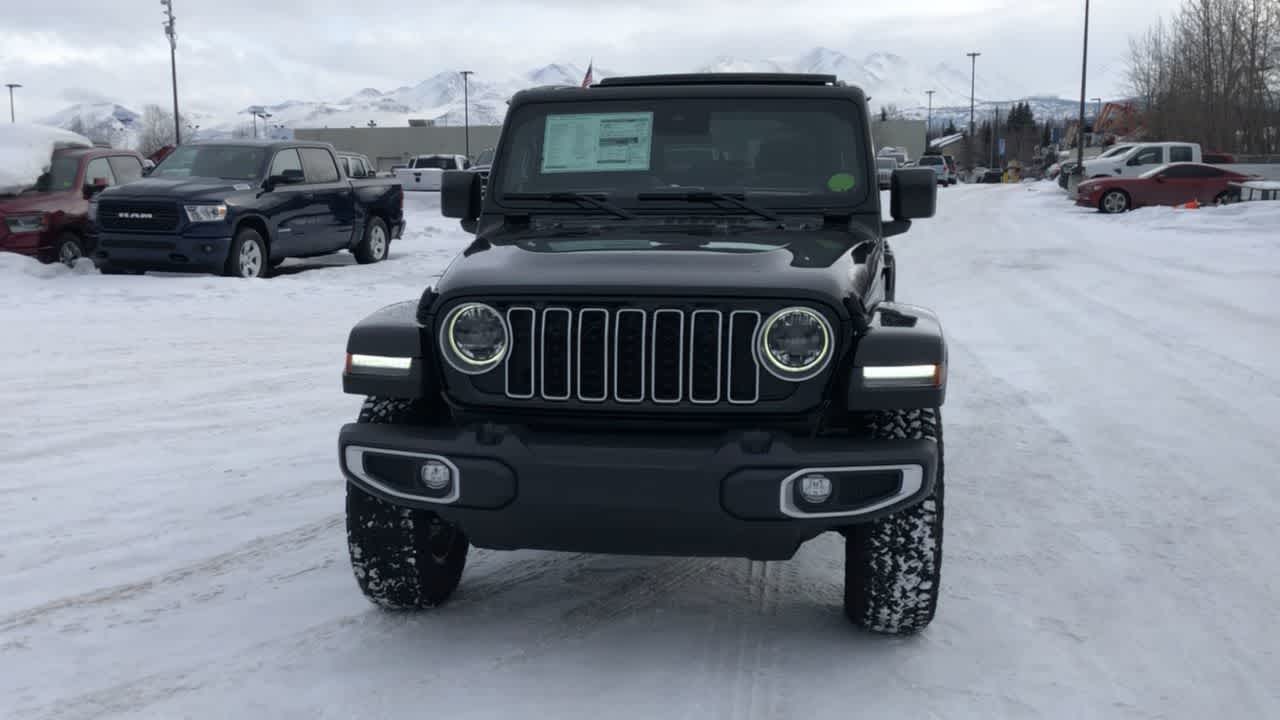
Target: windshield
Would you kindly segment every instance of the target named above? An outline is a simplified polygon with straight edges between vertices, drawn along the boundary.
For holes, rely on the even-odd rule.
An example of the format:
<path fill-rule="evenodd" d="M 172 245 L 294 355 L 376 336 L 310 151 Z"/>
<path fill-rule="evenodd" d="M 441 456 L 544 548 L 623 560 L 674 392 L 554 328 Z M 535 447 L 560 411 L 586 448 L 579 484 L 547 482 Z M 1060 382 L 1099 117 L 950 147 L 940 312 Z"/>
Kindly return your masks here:
<path fill-rule="evenodd" d="M 864 155 L 865 135 L 854 103 L 837 99 L 743 99 L 733 100 L 667 98 L 525 105 L 514 112 L 500 151 L 499 170 L 502 177 L 493 184 L 505 193 L 585 192 L 608 195 L 615 204 L 636 205 L 639 194 L 692 188 L 715 192 L 776 196 L 767 204 L 795 203 L 798 195 L 806 205 L 849 205 L 861 201 L 866 193 L 863 180 L 868 160 Z"/>
<path fill-rule="evenodd" d="M 1169 166 L 1167 165 L 1162 165 L 1150 170 L 1146 171 L 1139 176 L 1141 178 L 1151 178 L 1165 171 Z"/>
<path fill-rule="evenodd" d="M 74 189 L 79 167 L 79 157 L 63 153 L 55 152 L 52 156 L 49 168 L 41 174 L 34 184 L 23 189 L 22 192 L 27 193 L 60 192 Z"/>
<path fill-rule="evenodd" d="M 492 163 L 494 156 L 494 148 L 487 148 L 479 153 L 475 160 L 475 165 L 487 165 Z"/>
<path fill-rule="evenodd" d="M 258 147 L 232 146 L 197 146 L 180 146 L 166 157 L 152 173 L 150 177 L 204 177 L 237 180 L 255 180 L 260 177 L 265 163 L 266 149 Z"/>
<path fill-rule="evenodd" d="M 1133 146 L 1123 145 L 1118 146 L 1115 146 L 1102 153 L 1099 157 L 1112 157 L 1125 152 Z"/>

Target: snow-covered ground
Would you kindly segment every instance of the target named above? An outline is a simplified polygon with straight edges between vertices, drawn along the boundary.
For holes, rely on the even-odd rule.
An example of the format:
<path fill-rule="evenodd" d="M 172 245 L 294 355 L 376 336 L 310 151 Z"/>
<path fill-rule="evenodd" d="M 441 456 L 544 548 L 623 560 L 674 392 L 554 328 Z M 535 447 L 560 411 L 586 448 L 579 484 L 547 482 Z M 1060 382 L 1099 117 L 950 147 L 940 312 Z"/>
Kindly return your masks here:
<path fill-rule="evenodd" d="M 0 257 L 0 718 L 591 718 L 1263 718 L 1279 716 L 1276 523 L 1280 513 L 1280 203 L 1189 211 L 1150 209 L 1114 218 L 1072 208 L 1054 185 L 945 188 L 938 217 L 896 240 L 900 298 L 937 309 L 950 336 L 952 367 L 946 418 L 948 487 L 943 599 L 935 625 L 916 639 L 890 639 L 855 632 L 840 616 L 840 546 L 833 536 L 810 543 L 789 563 L 476 551 L 453 603 L 436 612 L 414 615 L 380 613 L 360 596 L 347 563 L 334 439 L 360 402 L 339 392 L 344 340 L 351 323 L 385 303 L 416 297 L 467 240 L 422 193 L 411 196 L 410 230 L 384 264 L 356 267 L 347 256 L 286 265 L 286 275 L 260 282 L 200 276 L 108 277 Z"/>

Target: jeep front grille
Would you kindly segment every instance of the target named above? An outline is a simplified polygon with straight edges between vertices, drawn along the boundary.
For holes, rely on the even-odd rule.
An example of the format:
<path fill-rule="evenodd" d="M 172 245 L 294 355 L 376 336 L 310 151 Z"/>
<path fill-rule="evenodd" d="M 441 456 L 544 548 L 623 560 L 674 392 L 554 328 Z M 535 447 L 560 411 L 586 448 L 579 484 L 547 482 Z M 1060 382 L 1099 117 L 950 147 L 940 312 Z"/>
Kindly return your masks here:
<path fill-rule="evenodd" d="M 717 309 L 572 307 L 512 305 L 505 310 L 511 333 L 509 353 L 502 370 L 505 396 L 512 399 L 602 403 L 674 405 L 684 403 L 703 405 L 756 403 L 760 397 L 760 368 L 752 346 L 762 313 L 754 310 L 721 311 Z"/>

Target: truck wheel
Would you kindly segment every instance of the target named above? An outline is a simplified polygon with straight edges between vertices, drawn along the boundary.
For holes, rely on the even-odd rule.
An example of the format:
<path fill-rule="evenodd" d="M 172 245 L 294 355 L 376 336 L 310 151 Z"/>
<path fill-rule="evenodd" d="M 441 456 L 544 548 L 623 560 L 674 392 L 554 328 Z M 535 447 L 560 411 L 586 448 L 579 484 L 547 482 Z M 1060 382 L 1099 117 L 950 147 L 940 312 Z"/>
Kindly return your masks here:
<path fill-rule="evenodd" d="M 346 514 L 348 545 L 352 567 L 359 587 L 370 601 L 386 609 L 405 610 L 435 607 L 445 602 L 458 586 L 469 549 L 467 537 L 460 528 L 444 520 L 432 511 L 392 505 L 349 483 L 347 487 Z M 407 401 L 369 398 L 360 412 L 358 423 L 423 424 L 429 417 L 421 405 Z"/>
<path fill-rule="evenodd" d="M 848 619 L 857 626 L 878 633 L 906 635 L 922 631 L 933 620 L 939 595 L 943 529 L 943 441 L 939 410 L 935 409 L 878 412 L 868 416 L 867 436 L 880 440 L 933 440 L 938 445 L 939 461 L 934 492 L 920 503 L 877 521 L 849 526 L 844 532 L 846 538 L 844 611 Z"/>
<path fill-rule="evenodd" d="M 374 217 L 370 220 L 365 230 L 364 236 L 355 248 L 353 253 L 358 263 L 364 264 L 375 263 L 385 259 L 388 253 L 390 239 L 386 224 L 379 218 Z"/>
<path fill-rule="evenodd" d="M 225 275 L 244 278 L 266 278 L 269 274 L 269 256 L 264 239 L 256 230 L 246 227 L 237 232 L 231 245 L 224 271 Z"/>
<path fill-rule="evenodd" d="M 56 251 L 57 260 L 68 267 L 73 266 L 77 260 L 84 256 L 83 244 L 79 237 L 72 233 L 68 232 L 58 236 Z"/>

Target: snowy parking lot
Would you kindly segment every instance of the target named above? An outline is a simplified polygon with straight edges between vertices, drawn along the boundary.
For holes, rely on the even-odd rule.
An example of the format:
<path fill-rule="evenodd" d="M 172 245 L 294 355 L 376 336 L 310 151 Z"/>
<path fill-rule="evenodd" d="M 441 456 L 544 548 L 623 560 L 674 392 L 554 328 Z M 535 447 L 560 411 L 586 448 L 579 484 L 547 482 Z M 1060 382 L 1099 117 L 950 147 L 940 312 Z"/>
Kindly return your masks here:
<path fill-rule="evenodd" d="M 417 297 L 468 240 L 426 194 L 407 198 L 408 229 L 385 263 L 360 267 L 347 255 L 289 263 L 270 281 L 170 275 L 112 277 L 0 255 L 0 668 L 0 718 L 600 718 L 1263 718 L 1280 716 L 1280 631 L 1272 620 L 1280 586 L 1275 538 L 1280 498 L 1280 203 L 1254 203 L 1194 211 L 1151 208 L 1112 218 L 1073 207 L 1053 184 L 951 187 L 940 191 L 940 214 L 896 239 L 900 299 L 936 309 L 949 335 L 951 365 L 946 427 L 948 484 L 943 593 L 936 622 L 918 638 L 894 639 L 855 632 L 840 615 L 842 555 L 837 537 L 818 538 L 788 563 L 474 551 L 454 601 L 434 613 L 389 615 L 368 604 L 355 586 L 346 552 L 335 434 L 360 405 L 339 388 L 346 334 L 353 323 L 381 305 Z"/>

